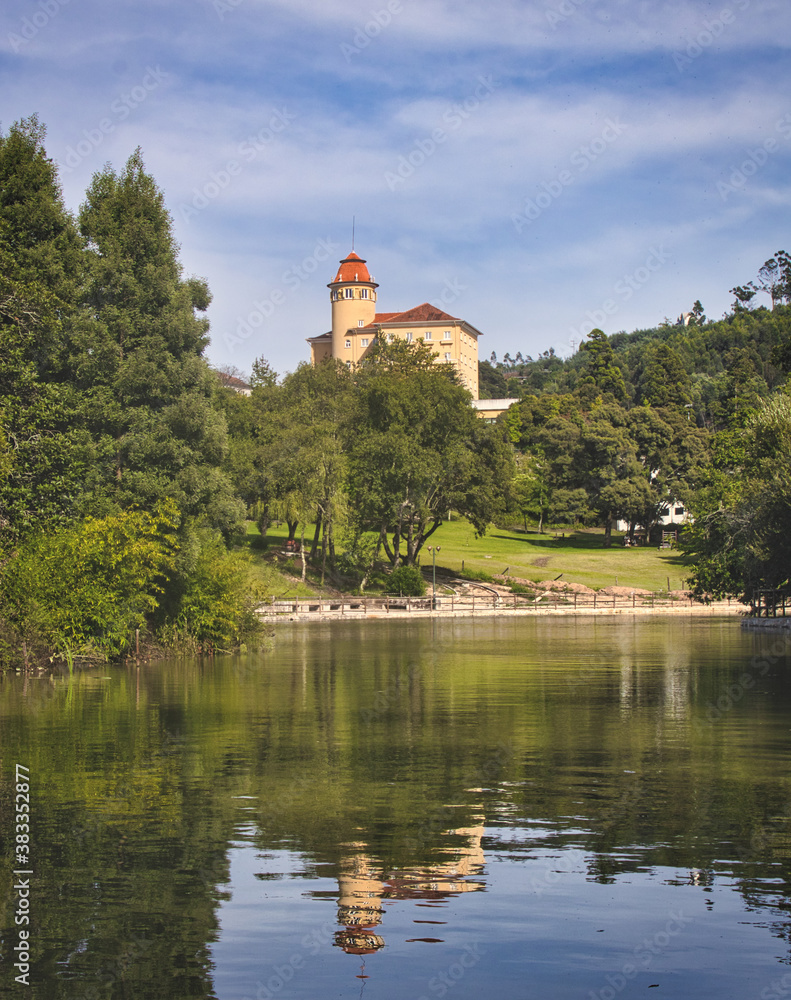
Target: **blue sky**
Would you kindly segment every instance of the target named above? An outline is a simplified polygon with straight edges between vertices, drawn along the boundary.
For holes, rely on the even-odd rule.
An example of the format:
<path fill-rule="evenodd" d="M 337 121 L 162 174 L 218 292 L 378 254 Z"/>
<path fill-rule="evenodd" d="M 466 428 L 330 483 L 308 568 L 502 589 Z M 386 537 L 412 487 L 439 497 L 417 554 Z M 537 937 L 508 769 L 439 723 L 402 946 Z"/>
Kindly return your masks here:
<path fill-rule="evenodd" d="M 328 282 L 351 246 L 352 217 L 356 218 L 355 248 L 379 283 L 379 310 L 398 312 L 429 301 L 481 329 L 480 355 L 571 351 L 595 324 L 609 333 L 656 325 L 702 301 L 708 315 L 718 319 L 730 306 L 729 288 L 748 281 L 771 253 L 791 247 L 788 221 L 791 204 L 791 5 L 785 0 L 549 0 L 539 2 L 446 0 L 72 0 L 6 0 L 0 17 L 1 127 L 35 112 L 48 127 L 47 152 L 59 165 L 66 204 L 76 212 L 92 175 L 108 161 L 119 170 L 137 145 L 163 191 L 173 217 L 185 272 L 206 277 L 213 293 L 211 361 L 246 369 L 261 354 L 283 373 L 310 356 L 305 338 L 330 329 Z"/>

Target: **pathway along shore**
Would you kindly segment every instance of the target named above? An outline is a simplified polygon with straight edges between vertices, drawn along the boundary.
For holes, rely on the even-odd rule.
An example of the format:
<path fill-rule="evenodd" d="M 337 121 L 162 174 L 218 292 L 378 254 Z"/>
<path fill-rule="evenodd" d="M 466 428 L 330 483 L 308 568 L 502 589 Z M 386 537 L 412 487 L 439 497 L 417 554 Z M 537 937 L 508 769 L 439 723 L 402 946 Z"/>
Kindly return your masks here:
<path fill-rule="evenodd" d="M 275 598 L 258 608 L 259 617 L 264 621 L 326 621 L 340 619 L 425 618 L 443 618 L 493 616 L 517 617 L 582 615 L 589 616 L 644 616 L 648 615 L 691 616 L 744 616 L 750 608 L 735 601 L 723 601 L 701 604 L 689 598 L 671 598 L 654 595 L 605 596 L 582 600 L 582 595 L 551 593 L 532 599 L 519 595 L 468 595 L 456 597 L 418 598 L 384 597 L 361 598 L 349 596 L 289 599 Z"/>

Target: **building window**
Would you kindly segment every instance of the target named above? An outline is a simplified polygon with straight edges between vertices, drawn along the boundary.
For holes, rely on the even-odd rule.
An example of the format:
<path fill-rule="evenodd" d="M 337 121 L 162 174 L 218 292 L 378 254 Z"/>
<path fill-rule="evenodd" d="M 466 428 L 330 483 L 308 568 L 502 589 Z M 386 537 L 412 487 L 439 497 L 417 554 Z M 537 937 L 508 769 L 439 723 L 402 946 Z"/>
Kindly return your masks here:
<path fill-rule="evenodd" d="M 451 360 L 451 356 L 450 352 L 445 352 L 444 355 L 444 359 L 445 361 L 449 361 Z"/>
<path fill-rule="evenodd" d="M 393 343 L 395 339 L 395 334 L 393 333 L 388 333 L 387 336 L 387 342 L 389 343 Z"/>
<path fill-rule="evenodd" d="M 674 509 L 674 513 L 676 516 L 680 516 L 684 514 L 685 513 L 685 509 L 683 506 L 679 506 Z"/>
<path fill-rule="evenodd" d="M 369 295 L 368 289 L 367 288 L 363 288 L 360 293 L 360 297 L 363 299 L 368 299 Z"/>
<path fill-rule="evenodd" d="M 364 320 L 360 319 L 362 320 L 358 320 L 358 327 L 362 327 L 366 324 L 364 324 Z"/>
<path fill-rule="evenodd" d="M 406 335 L 406 341 L 410 343 L 413 341 L 413 332 L 407 332 Z"/>
<path fill-rule="evenodd" d="M 351 361 L 346 361 L 345 363 L 347 368 L 351 369 L 352 363 Z"/>
<path fill-rule="evenodd" d="M 346 339 L 345 342 L 345 347 L 347 348 L 351 348 L 352 344 L 350 339 Z"/>
<path fill-rule="evenodd" d="M 424 336 L 424 340 L 427 341 L 431 341 L 432 339 L 432 332 L 430 331 L 426 331 Z"/>
<path fill-rule="evenodd" d="M 344 292 L 346 298 L 348 299 L 353 298 L 354 290 L 351 288 L 346 288 Z"/>
<path fill-rule="evenodd" d="M 367 338 L 362 338 L 360 342 L 362 348 L 363 347 L 368 347 L 369 345 L 369 339 Z"/>

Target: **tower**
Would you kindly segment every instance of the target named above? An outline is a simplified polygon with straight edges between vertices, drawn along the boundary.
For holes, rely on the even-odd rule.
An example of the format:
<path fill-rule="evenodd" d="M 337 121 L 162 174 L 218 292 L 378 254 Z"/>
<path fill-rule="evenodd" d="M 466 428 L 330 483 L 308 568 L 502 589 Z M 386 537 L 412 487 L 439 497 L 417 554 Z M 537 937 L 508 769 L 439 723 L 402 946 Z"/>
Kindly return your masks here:
<path fill-rule="evenodd" d="M 358 329 L 374 322 L 376 310 L 376 290 L 378 286 L 370 277 L 365 261 L 352 251 L 340 264 L 336 277 L 328 286 L 330 290 L 332 318 L 332 357 L 343 359 L 346 355 L 344 348 L 349 331 Z"/>

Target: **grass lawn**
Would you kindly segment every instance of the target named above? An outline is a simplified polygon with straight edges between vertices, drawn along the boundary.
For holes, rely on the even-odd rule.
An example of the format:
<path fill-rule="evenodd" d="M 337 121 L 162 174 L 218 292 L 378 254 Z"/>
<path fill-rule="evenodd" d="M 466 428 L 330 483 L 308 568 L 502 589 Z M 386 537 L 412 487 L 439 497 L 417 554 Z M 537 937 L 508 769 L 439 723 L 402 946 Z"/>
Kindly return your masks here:
<path fill-rule="evenodd" d="M 468 521 L 455 519 L 442 525 L 432 536 L 429 544 L 441 546 L 437 558 L 437 567 L 457 574 L 463 571 L 480 571 L 492 575 L 501 573 L 508 568 L 508 575 L 538 581 L 557 578 L 561 573 L 564 581 L 599 588 L 615 584 L 657 591 L 666 589 L 669 576 L 671 589 L 682 589 L 688 572 L 679 551 L 650 547 L 623 548 L 620 535 L 613 535 L 613 545 L 609 550 L 602 548 L 604 529 L 586 529 L 576 532 L 548 530 L 543 534 L 531 531 L 508 531 L 491 526 L 484 537 L 476 539 L 474 530 Z M 280 549 L 287 536 L 286 525 L 270 527 L 267 535 L 270 555 L 265 559 L 256 557 L 255 565 L 267 593 L 283 596 L 313 596 L 317 591 L 299 580 L 301 565 L 299 559 L 273 563 L 269 561 L 273 550 Z M 260 537 L 254 524 L 249 523 L 246 542 L 254 556 L 261 556 Z M 424 548 L 421 554 L 421 566 L 428 580 L 431 572 L 431 554 Z M 306 543 L 312 536 L 312 528 L 306 532 Z M 289 575 L 279 572 L 288 566 Z"/>
<path fill-rule="evenodd" d="M 599 588 L 615 584 L 657 591 L 666 589 L 669 576 L 671 589 L 682 589 L 688 571 L 679 551 L 652 547 L 623 547 L 620 535 L 614 534 L 611 549 L 603 548 L 604 529 L 585 529 L 577 531 L 546 530 L 543 535 L 533 531 L 508 531 L 491 526 L 483 538 L 476 538 L 474 528 L 463 520 L 444 523 L 432 536 L 431 544 L 438 544 L 441 550 L 437 557 L 438 564 L 455 572 L 461 571 L 463 560 L 465 570 L 480 570 L 493 575 L 508 570 L 508 575 L 536 581 L 555 579 L 561 574 L 564 581 Z M 423 550 L 421 561 L 424 570 L 430 566 L 431 555 Z"/>
<path fill-rule="evenodd" d="M 287 561 L 278 555 L 277 561 L 274 560 L 275 551 L 281 549 L 288 535 L 287 526 L 271 528 L 267 534 L 269 553 L 265 558 L 260 534 L 254 522 L 248 522 L 246 535 L 241 545 L 253 556 L 252 573 L 266 596 L 287 597 L 308 597 L 317 596 L 318 590 L 312 587 L 309 580 L 301 581 L 301 561 L 298 557 Z"/>

